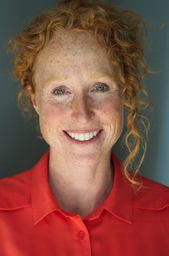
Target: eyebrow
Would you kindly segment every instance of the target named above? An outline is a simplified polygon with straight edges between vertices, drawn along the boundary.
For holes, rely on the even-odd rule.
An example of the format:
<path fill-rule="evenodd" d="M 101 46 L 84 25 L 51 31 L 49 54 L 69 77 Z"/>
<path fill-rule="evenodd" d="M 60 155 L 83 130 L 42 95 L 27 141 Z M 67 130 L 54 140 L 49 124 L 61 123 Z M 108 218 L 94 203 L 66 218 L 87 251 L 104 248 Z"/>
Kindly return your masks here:
<path fill-rule="evenodd" d="M 115 78 L 112 74 L 112 76 L 104 73 L 100 73 L 92 76 L 92 80 L 95 80 L 99 82 L 99 79 L 104 80 L 104 79 L 107 80 L 114 82 L 116 82 Z M 46 80 L 45 84 L 45 88 L 46 87 L 50 84 L 57 82 L 62 82 L 63 84 L 63 81 L 67 81 L 69 80 L 68 77 L 64 76 L 66 77 L 62 76 L 64 77 L 60 76 L 57 76 Z"/>

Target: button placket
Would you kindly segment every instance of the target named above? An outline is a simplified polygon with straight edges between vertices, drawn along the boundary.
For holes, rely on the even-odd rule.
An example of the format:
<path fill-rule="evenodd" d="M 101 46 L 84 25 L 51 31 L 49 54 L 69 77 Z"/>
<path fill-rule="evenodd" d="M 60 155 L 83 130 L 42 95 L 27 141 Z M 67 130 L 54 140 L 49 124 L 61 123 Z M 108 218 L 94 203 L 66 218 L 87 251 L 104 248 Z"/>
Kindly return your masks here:
<path fill-rule="evenodd" d="M 73 227 L 72 225 L 74 237 L 72 236 L 73 241 L 74 241 L 76 246 L 74 251 L 74 255 L 89 256 L 91 256 L 91 243 L 89 233 L 87 228 L 85 224 L 79 215 L 75 215 L 77 216 L 72 216 L 71 221 L 72 219 L 72 224 L 74 223 Z"/>

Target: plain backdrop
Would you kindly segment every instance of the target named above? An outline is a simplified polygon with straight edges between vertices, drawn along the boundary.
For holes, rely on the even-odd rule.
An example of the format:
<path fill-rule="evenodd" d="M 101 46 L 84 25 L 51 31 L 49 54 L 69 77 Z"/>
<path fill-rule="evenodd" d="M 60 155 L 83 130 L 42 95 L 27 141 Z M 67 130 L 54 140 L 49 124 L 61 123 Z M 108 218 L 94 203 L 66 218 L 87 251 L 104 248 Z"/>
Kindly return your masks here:
<path fill-rule="evenodd" d="M 6 43 L 9 37 L 19 32 L 20 29 L 37 14 L 41 12 L 44 8 L 57 3 L 57 1 L 51 0 L 31 0 L 27 1 L 17 0 L 0 0 L 0 125 L 1 129 L 0 136 L 0 177 L 4 177 L 16 173 L 20 172 L 32 167 L 38 160 L 43 153 L 47 150 L 48 146 L 44 141 L 37 138 L 37 133 L 33 123 L 28 119 L 24 119 L 20 111 L 17 106 L 16 99 L 19 83 L 14 80 L 11 75 L 10 59 L 6 52 Z M 113 2 L 122 9 L 130 9 L 142 15 L 146 21 L 150 24 L 152 28 L 148 30 L 148 46 L 146 50 L 146 60 L 150 69 L 161 71 L 157 74 L 147 76 L 144 82 L 146 84 L 154 105 L 153 113 L 148 114 L 151 124 L 150 136 L 146 158 L 142 166 L 140 171 L 143 175 L 160 182 L 169 186 L 169 133 L 169 51 L 169 0 L 144 0 L 140 1 L 130 0 L 114 0 Z M 123 159 L 124 154 L 124 150 L 121 145 L 121 140 L 119 140 L 113 150 L 120 159 Z M 158 29 L 164 22 L 165 24 L 162 29 Z"/>

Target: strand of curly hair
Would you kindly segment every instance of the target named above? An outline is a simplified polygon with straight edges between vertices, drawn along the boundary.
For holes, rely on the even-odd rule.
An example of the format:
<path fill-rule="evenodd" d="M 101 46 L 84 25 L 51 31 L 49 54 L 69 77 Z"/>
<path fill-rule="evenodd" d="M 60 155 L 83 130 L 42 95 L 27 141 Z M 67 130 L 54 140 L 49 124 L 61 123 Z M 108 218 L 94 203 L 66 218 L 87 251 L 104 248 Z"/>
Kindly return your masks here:
<path fill-rule="evenodd" d="M 144 45 L 143 38 L 146 30 L 144 21 L 142 17 L 130 11 L 121 11 L 103 1 L 85 0 L 62 0 L 52 9 L 45 12 L 40 16 L 35 18 L 30 24 L 17 35 L 11 38 L 8 43 L 8 47 L 15 54 L 15 62 L 13 68 L 15 77 L 20 81 L 22 86 L 18 96 L 18 101 L 24 111 L 29 111 L 32 106 L 31 100 L 27 86 L 31 86 L 34 92 L 36 88 L 33 79 L 33 67 L 37 56 L 44 48 L 47 45 L 53 34 L 59 31 L 70 30 L 77 32 L 88 32 L 93 34 L 100 44 L 107 49 L 108 57 L 112 63 L 112 65 L 115 70 L 119 85 L 122 88 L 121 95 L 127 116 L 126 121 L 127 132 L 124 140 L 128 151 L 128 155 L 124 161 L 124 173 L 128 180 L 133 184 L 139 184 L 135 177 L 143 161 L 146 151 L 149 126 L 149 123 L 143 113 L 145 109 L 150 103 L 150 98 L 148 94 L 144 89 L 141 84 L 142 79 L 148 71 L 144 58 Z M 134 170 L 135 174 L 128 171 L 128 169 Z M 140 150 L 142 147 L 142 155 L 140 156 Z M 135 164 L 136 158 L 140 160 Z"/>

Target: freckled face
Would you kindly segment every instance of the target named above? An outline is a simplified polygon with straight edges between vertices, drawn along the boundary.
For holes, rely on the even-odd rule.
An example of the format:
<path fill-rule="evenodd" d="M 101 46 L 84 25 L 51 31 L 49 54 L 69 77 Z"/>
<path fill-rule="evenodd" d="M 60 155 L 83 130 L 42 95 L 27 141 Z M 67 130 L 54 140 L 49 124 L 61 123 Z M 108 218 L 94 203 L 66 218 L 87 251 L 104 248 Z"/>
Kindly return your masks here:
<path fill-rule="evenodd" d="M 120 136 L 122 129 L 123 106 L 119 94 L 119 87 L 115 79 L 112 65 L 108 59 L 106 50 L 100 46 L 91 34 L 87 33 L 63 32 L 55 35 L 50 41 L 48 45 L 40 54 L 37 58 L 34 67 L 35 95 L 32 95 L 33 104 L 39 116 L 40 127 L 43 136 L 53 152 L 67 161 L 71 161 L 77 164 L 92 164 L 107 159 L 112 147 Z"/>

